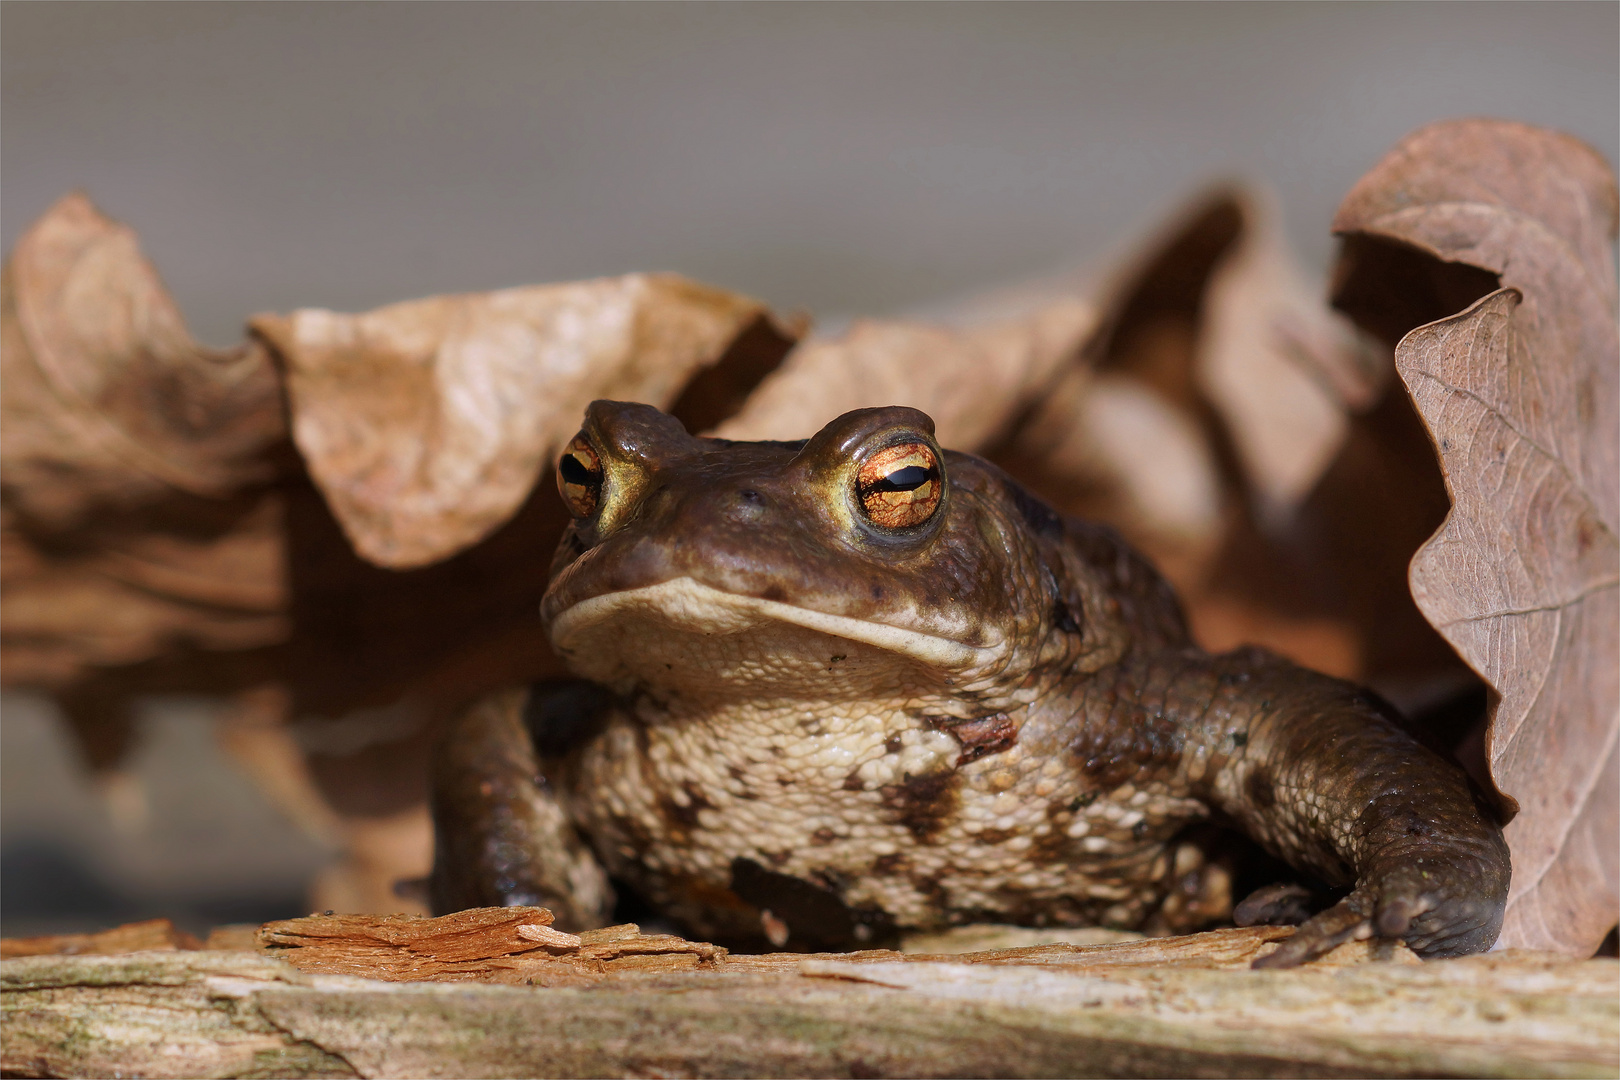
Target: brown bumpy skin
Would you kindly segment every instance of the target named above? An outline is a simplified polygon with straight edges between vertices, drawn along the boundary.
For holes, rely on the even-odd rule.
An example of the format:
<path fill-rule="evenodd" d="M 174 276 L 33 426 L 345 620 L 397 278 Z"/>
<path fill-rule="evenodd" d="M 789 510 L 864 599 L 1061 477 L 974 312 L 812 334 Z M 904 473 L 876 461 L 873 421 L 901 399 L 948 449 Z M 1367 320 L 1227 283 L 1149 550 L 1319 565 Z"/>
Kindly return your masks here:
<path fill-rule="evenodd" d="M 1422 956 L 1450 956 L 1482 951 L 1493 944 L 1500 926 L 1509 880 L 1508 850 L 1488 808 L 1460 769 L 1424 748 L 1402 729 L 1390 706 L 1352 684 L 1304 670 L 1260 649 L 1242 649 L 1222 656 L 1153 660 L 1138 671 L 1134 690 L 1143 701 L 1163 693 L 1165 713 L 1177 717 L 1184 742 L 1179 772 L 1194 795 L 1219 811 L 1269 850 L 1331 885 L 1355 885 L 1348 897 L 1306 922 L 1281 948 L 1255 966 L 1288 968 L 1354 938 L 1401 938 Z M 1238 907 L 1239 923 L 1265 921 L 1259 905 Z"/>
<path fill-rule="evenodd" d="M 1238 828 L 1296 867 L 1350 894 L 1309 919 L 1297 886 L 1263 889 L 1232 912 L 1238 922 L 1305 922 L 1262 966 L 1295 966 L 1351 938 L 1402 938 L 1427 957 L 1482 951 L 1496 939 L 1510 866 L 1499 827 L 1460 769 L 1421 747 L 1376 696 L 1252 648 L 1212 657 L 1192 644 L 1169 586 L 1107 528 L 1062 519 L 990 464 L 936 447 L 927 416 L 901 407 L 846 413 L 805 443 L 734 443 L 696 438 L 648 406 L 594 402 L 561 477 L 577 518 L 559 546 L 542 612 L 554 644 L 585 683 L 496 696 L 469 711 L 439 760 L 434 906 L 542 901 L 573 929 L 601 923 L 612 903 L 607 874 L 699 935 L 833 948 L 873 941 L 894 930 L 983 921 L 1191 930 L 1229 911 L 1229 879 L 1187 827 L 1211 820 Z"/>
<path fill-rule="evenodd" d="M 1173 595 L 1161 577 L 1109 530 L 1080 522 L 1063 522 L 1061 550 L 1047 552 L 1048 563 L 1068 570 L 1059 579 L 1101 574 L 1120 606 L 1130 645 L 1117 663 L 1076 681 L 1066 693 L 1075 713 L 1077 761 L 1105 784 L 1159 777 L 1210 806 L 1274 854 L 1333 886 L 1354 885 L 1344 900 L 1311 918 L 1259 967 L 1294 967 L 1350 939 L 1400 938 L 1423 956 L 1453 956 L 1483 951 L 1496 941 L 1511 877 L 1509 854 L 1493 812 L 1460 768 L 1420 745 L 1402 726 L 1396 710 L 1366 689 L 1301 668 L 1260 648 L 1245 648 L 1214 657 L 1191 645 Z M 1233 912 L 1239 925 L 1300 921 L 1299 887 L 1262 891 Z"/>

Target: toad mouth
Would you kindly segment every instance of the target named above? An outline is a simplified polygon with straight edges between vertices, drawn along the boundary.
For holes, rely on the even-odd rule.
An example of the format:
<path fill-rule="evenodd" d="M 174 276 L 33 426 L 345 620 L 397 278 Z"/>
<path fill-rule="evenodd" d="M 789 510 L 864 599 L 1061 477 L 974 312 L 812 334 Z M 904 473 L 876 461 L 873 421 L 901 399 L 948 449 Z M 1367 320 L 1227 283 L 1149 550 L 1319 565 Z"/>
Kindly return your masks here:
<path fill-rule="evenodd" d="M 988 667 L 1004 656 L 1004 643 L 999 641 L 987 646 L 974 646 L 943 636 L 872 621 L 821 612 L 778 601 L 729 593 L 684 577 L 654 585 L 613 592 L 580 601 L 554 616 L 549 630 L 554 645 L 565 654 L 590 629 L 623 617 L 650 617 L 669 624 L 671 628 L 710 635 L 739 633 L 766 622 L 784 623 L 903 655 L 937 668 L 963 671 Z"/>

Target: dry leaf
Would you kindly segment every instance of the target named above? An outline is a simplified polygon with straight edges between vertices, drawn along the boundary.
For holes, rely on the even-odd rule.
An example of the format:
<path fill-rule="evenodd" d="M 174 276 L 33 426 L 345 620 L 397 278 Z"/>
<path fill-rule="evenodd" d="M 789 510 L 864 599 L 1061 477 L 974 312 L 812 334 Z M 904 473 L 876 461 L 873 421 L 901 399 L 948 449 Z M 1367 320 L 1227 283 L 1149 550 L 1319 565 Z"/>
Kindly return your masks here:
<path fill-rule="evenodd" d="M 355 316 L 314 309 L 253 319 L 252 326 L 282 357 L 291 405 L 293 439 L 356 552 L 379 566 L 406 569 L 434 563 L 473 545 L 513 517 L 537 485 L 548 486 L 551 460 L 577 429 L 585 405 L 597 398 L 639 400 L 670 408 L 700 369 L 714 367 L 767 312 L 755 301 L 669 275 L 636 276 L 409 301 Z"/>
<path fill-rule="evenodd" d="M 953 323 L 938 325 L 892 320 L 861 320 L 838 338 L 813 340 L 801 345 L 757 388 L 740 411 L 713 431 L 718 437 L 743 440 L 808 438 L 835 416 L 857 408 L 902 404 L 926 411 L 934 420 L 941 445 L 976 452 L 998 437 L 1066 359 L 1070 359 L 1095 322 L 1093 306 L 1072 292 L 1034 296 L 988 298 L 956 313 Z"/>
<path fill-rule="evenodd" d="M 1220 528 L 1221 482 L 1192 375 L 1196 362 L 1197 319 L 1210 272 L 1242 228 L 1230 200 L 1218 196 L 1200 203 L 1143 246 L 1145 251 L 1103 286 L 1098 320 L 1066 364 L 1060 365 L 993 453 L 997 460 L 1065 512 L 1115 524 L 1139 547 L 1160 561 L 1185 546 L 1206 546 Z"/>
<path fill-rule="evenodd" d="M 1362 673 L 1363 652 L 1354 626 L 1331 588 L 1324 587 L 1319 554 L 1283 550 L 1299 546 L 1301 507 L 1340 452 L 1356 421 L 1353 414 L 1378 400 L 1390 365 L 1318 296 L 1285 247 L 1270 198 L 1245 189 L 1219 188 L 1196 199 L 1104 288 L 1099 324 L 1072 362 L 1063 366 L 992 453 L 997 461 L 1067 513 L 1112 523 L 1155 562 L 1180 592 L 1196 635 L 1211 649 L 1262 643 L 1312 667 L 1347 676 Z M 1394 575 L 1388 592 L 1406 596 Z"/>
<path fill-rule="evenodd" d="M 100 669 L 138 664 L 190 648 L 214 651 L 259 649 L 279 645 L 288 637 L 280 505 L 272 496 L 235 500 L 222 508 L 220 533 L 188 536 L 185 527 L 204 515 L 173 515 L 148 529 L 89 528 L 64 535 L 40 534 L 8 509 L 0 512 L 0 590 L 4 596 L 0 638 L 6 684 L 61 688 Z"/>
<path fill-rule="evenodd" d="M 1500 945 L 1591 955 L 1620 912 L 1620 853 L 1617 849 L 1620 711 L 1620 545 L 1616 541 L 1620 476 L 1620 347 L 1612 247 L 1617 221 L 1615 177 L 1594 151 L 1570 137 L 1517 124 L 1475 120 L 1438 124 L 1407 137 L 1351 190 L 1335 221 L 1335 230 L 1361 242 L 1393 242 L 1447 264 L 1464 264 L 1499 275 L 1502 288 L 1450 318 L 1418 327 L 1402 339 L 1395 360 L 1439 452 L 1453 509 L 1440 530 L 1411 560 L 1411 590 L 1425 615 L 1495 691 L 1486 750 L 1492 779 L 1520 810 L 1506 828 L 1515 870 Z M 1350 272 L 1366 274 L 1378 260 L 1364 250 Z M 1428 279 L 1448 274 L 1450 266 L 1434 264 Z"/>
<path fill-rule="evenodd" d="M 110 507 L 137 505 L 176 491 L 204 497 L 225 497 L 252 483 L 273 478 L 263 450 L 282 435 L 280 394 L 262 352 L 250 347 L 222 353 L 195 345 L 153 270 L 140 255 L 133 232 L 101 215 L 82 195 L 60 199 L 18 242 L 7 265 L 4 426 L 0 438 L 9 501 L 15 508 L 52 529 L 66 528 Z"/>
<path fill-rule="evenodd" d="M 264 349 L 251 345 L 224 353 L 196 346 L 129 229 L 106 219 L 81 195 L 61 199 L 20 239 L 5 268 L 0 315 L 0 542 L 0 663 L 7 684 L 51 688 L 59 694 L 93 763 L 108 766 L 130 741 L 129 698 L 140 689 L 223 689 L 268 677 L 288 630 L 279 502 L 272 491 L 284 430 L 279 386 Z M 224 664 L 198 658 L 223 651 L 239 655 Z"/>
<path fill-rule="evenodd" d="M 1242 228 L 1211 272 L 1202 300 L 1195 377 L 1201 390 L 1224 422 L 1263 524 L 1284 526 L 1324 474 L 1348 436 L 1349 414 L 1372 407 L 1387 386 L 1389 365 L 1344 317 L 1326 307 L 1320 282 L 1309 278 L 1294 260 L 1281 233 L 1280 214 L 1268 192 L 1238 189 L 1226 195 L 1241 217 Z"/>

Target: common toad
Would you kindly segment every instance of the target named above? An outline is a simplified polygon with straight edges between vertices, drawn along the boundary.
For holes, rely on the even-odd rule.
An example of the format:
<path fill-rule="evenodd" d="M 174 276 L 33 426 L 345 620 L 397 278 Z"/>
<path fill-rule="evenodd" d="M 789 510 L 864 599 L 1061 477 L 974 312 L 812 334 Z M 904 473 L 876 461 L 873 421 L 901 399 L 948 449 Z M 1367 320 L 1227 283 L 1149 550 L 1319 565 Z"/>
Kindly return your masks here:
<path fill-rule="evenodd" d="M 434 904 L 441 912 L 479 904 L 542 903 L 574 930 L 610 919 L 616 879 L 699 936 L 853 945 L 895 930 L 978 922 L 1187 930 L 1230 908 L 1229 883 L 1187 829 L 1207 820 L 1238 828 L 1292 865 L 1350 893 L 1306 922 L 1266 964 L 1293 966 L 1353 937 L 1401 938 L 1428 957 L 1482 951 L 1496 939 L 1508 887 L 1509 855 L 1492 814 L 1460 769 L 1419 745 L 1377 696 L 1252 647 L 1212 656 L 1193 644 L 1170 587 L 1108 528 L 1060 517 L 987 461 L 939 448 L 928 416 L 903 406 L 849 412 L 805 442 L 731 442 L 690 436 L 676 420 L 646 405 L 597 401 L 558 465 L 558 487 L 574 518 L 555 556 L 541 613 L 554 646 L 583 681 L 502 693 L 474 705 L 457 724 L 436 765 Z M 1301 916 L 1292 889 L 1264 890 L 1236 908 L 1239 922 Z"/>

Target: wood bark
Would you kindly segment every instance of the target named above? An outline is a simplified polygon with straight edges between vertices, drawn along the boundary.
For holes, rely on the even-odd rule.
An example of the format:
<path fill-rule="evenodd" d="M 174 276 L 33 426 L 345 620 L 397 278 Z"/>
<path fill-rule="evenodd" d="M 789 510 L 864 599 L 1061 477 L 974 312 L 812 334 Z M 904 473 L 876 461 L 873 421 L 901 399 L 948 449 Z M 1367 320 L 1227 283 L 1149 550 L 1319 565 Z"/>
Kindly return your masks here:
<path fill-rule="evenodd" d="M 713 946 L 617 927 L 565 941 L 540 909 L 486 909 L 433 920 L 400 917 L 320 916 L 262 927 L 256 949 L 196 950 L 156 934 L 162 950 L 101 955 L 31 955 L 0 962 L 4 1073 L 9 1076 L 852 1076 L 1437 1076 L 1612 1076 L 1620 1066 L 1620 963 L 1522 952 L 1422 963 L 1403 948 L 1350 943 L 1319 963 L 1289 971 L 1253 971 L 1247 965 L 1291 930 L 1257 928 L 1084 947 L 1056 944 L 955 955 L 914 955 L 878 950 L 848 954 L 732 956 Z"/>

